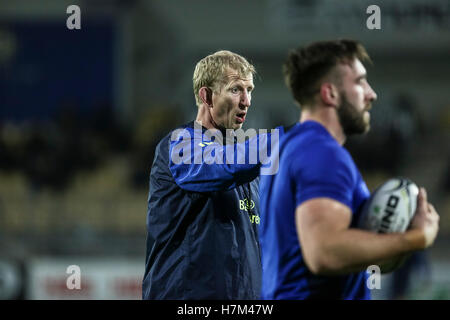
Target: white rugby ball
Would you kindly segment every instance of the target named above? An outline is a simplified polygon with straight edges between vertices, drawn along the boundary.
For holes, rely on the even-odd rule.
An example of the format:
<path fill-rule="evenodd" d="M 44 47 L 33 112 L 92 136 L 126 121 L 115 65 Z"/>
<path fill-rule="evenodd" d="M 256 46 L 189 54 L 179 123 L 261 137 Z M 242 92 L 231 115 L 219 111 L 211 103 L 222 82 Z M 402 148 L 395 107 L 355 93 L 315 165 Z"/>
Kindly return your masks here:
<path fill-rule="evenodd" d="M 415 183 L 405 178 L 392 178 L 377 188 L 363 206 L 358 225 L 360 228 L 380 233 L 402 232 L 406 231 L 413 217 L 416 210 L 419 189 Z"/>
<path fill-rule="evenodd" d="M 391 178 L 380 186 L 372 193 L 370 198 L 366 201 L 362 209 L 358 223 L 358 227 L 367 230 L 380 233 L 405 232 L 409 226 L 411 221 L 414 216 L 416 209 L 419 190 L 418 186 L 413 182 L 405 178 Z M 387 261 L 380 266 L 382 273 L 388 273 L 393 271 L 401 266 L 410 255 L 405 255 Z"/>

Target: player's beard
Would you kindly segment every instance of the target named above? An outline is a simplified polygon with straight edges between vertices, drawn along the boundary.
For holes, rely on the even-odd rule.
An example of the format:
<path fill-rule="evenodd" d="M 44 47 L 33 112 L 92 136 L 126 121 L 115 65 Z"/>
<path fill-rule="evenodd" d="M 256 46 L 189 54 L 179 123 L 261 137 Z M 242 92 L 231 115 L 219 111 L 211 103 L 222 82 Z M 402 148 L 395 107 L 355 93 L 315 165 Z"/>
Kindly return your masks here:
<path fill-rule="evenodd" d="M 348 136 L 355 134 L 359 134 L 366 133 L 370 128 L 370 123 L 365 121 L 364 116 L 366 110 L 367 112 L 367 108 L 359 112 L 356 107 L 348 101 L 345 93 L 341 92 L 340 94 L 342 98 L 341 103 L 337 109 L 339 120 L 342 127 L 345 135 Z"/>

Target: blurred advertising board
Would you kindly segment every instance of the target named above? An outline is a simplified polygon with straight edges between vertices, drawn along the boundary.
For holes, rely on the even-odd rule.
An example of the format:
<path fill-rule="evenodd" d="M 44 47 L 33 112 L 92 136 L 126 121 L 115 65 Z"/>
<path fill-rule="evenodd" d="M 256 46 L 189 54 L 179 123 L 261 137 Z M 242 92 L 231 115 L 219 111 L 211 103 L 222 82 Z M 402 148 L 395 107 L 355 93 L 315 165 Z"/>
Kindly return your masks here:
<path fill-rule="evenodd" d="M 35 300 L 61 300 L 72 299 L 95 300 L 136 300 L 141 299 L 141 286 L 144 269 L 144 262 L 140 260 L 118 259 L 104 258 L 106 259 L 66 258 L 42 258 L 32 260 L 28 265 L 28 285 L 26 299 Z"/>

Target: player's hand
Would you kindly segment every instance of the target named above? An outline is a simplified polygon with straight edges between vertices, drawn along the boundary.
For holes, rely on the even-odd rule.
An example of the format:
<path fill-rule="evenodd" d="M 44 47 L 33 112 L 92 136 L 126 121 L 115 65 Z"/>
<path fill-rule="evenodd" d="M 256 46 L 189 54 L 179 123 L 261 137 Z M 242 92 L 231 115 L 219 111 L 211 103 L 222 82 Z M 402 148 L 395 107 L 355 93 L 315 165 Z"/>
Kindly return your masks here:
<path fill-rule="evenodd" d="M 432 204 L 428 203 L 426 190 L 424 188 L 420 188 L 417 201 L 417 207 L 414 218 L 411 223 L 411 229 L 418 229 L 422 231 L 424 236 L 424 249 L 427 248 L 433 244 L 437 235 L 439 228 L 439 216 Z"/>

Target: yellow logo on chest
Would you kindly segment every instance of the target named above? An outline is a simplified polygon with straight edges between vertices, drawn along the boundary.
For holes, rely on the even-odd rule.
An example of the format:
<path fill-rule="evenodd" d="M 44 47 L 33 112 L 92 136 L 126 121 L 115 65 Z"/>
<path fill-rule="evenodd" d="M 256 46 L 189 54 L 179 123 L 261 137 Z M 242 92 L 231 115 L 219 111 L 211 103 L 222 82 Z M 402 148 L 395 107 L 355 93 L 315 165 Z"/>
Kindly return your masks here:
<path fill-rule="evenodd" d="M 240 210 L 242 210 L 248 212 L 255 207 L 255 202 L 252 200 L 245 199 L 243 200 L 239 200 Z M 258 215 L 254 214 L 249 214 L 249 218 L 251 223 L 254 223 L 259 224 L 260 222 L 260 218 Z"/>

